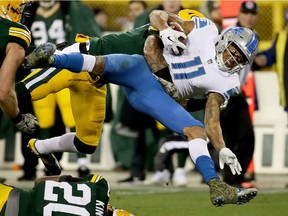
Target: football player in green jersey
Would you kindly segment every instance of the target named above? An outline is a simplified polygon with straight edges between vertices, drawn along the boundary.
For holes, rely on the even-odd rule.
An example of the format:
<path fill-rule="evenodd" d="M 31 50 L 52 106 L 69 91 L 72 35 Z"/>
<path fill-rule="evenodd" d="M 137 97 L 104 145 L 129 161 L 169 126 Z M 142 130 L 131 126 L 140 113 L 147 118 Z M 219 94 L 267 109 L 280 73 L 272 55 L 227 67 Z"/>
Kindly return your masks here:
<path fill-rule="evenodd" d="M 105 107 L 106 87 L 105 85 L 100 88 L 96 88 L 95 83 L 95 79 L 86 72 L 79 74 L 75 73 L 71 73 L 67 70 L 52 68 L 36 69 L 24 79 L 16 85 L 16 89 L 19 100 L 29 100 L 36 101 L 41 99 L 52 93 L 58 92 L 65 88 L 70 88 L 71 107 L 76 126 L 76 133 L 72 132 L 67 133 L 61 136 L 42 140 L 37 140 L 33 139 L 29 141 L 29 147 L 36 155 L 40 157 L 49 171 L 55 175 L 59 175 L 61 171 L 60 164 L 48 162 L 42 158 L 53 157 L 51 153 L 58 152 L 78 152 L 88 154 L 92 154 L 96 149 L 98 145 L 101 133 L 105 115 Z M 143 49 L 146 37 L 156 30 L 149 29 L 149 24 L 126 33 L 109 35 L 100 38 L 96 37 L 91 38 L 83 35 L 78 35 L 76 39 L 77 43 L 68 48 L 76 52 L 106 54 L 112 53 L 143 54 Z M 97 104 L 86 103 L 89 101 L 97 101 Z M 83 96 L 83 89 L 85 89 L 86 94 Z M 45 151 L 40 146 L 47 147 Z"/>
<path fill-rule="evenodd" d="M 109 184 L 101 175 L 95 174 L 90 174 L 82 178 L 75 178 L 71 176 L 52 176 L 36 179 L 34 187 L 30 191 L 26 191 L 4 184 L 0 184 L 0 216 L 46 216 L 50 215 L 65 216 L 74 215 L 89 216 L 93 215 L 110 216 L 132 216 L 134 215 L 125 210 L 116 208 L 109 204 L 110 188 Z"/>
<path fill-rule="evenodd" d="M 26 0 L 22 0 L 6 1 L 0 0 L 0 27 L 1 31 L 0 36 L 0 84 L 1 88 L 0 93 L 0 106 L 2 110 L 7 116 L 11 118 L 12 122 L 15 123 L 19 130 L 28 133 L 34 132 L 38 125 L 36 118 L 32 115 L 28 113 L 24 114 L 21 114 L 18 105 L 18 103 L 14 88 L 14 81 L 17 71 L 19 67 L 22 63 L 24 59 L 25 55 L 25 51 L 29 46 L 31 42 L 31 35 L 28 29 L 23 25 L 19 23 L 24 6 L 29 2 Z"/>

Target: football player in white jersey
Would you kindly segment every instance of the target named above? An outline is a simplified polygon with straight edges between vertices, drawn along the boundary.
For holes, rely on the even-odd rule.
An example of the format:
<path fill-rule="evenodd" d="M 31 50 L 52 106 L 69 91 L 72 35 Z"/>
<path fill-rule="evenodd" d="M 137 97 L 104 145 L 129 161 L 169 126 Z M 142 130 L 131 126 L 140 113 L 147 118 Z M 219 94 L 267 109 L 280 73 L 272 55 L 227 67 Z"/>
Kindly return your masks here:
<path fill-rule="evenodd" d="M 220 180 L 208 151 L 207 146 L 207 136 L 213 144 L 215 148 L 219 152 L 221 164 L 227 163 L 233 174 L 241 174 L 241 167 L 234 153 L 226 147 L 222 135 L 219 120 L 220 108 L 230 96 L 238 92 L 240 83 L 236 72 L 246 64 L 251 63 L 257 51 L 258 41 L 254 33 L 244 28 L 234 28 L 227 31 L 218 38 L 216 26 L 209 20 L 196 18 L 188 21 L 179 20 L 185 32 L 176 31 L 169 27 L 169 15 L 163 11 L 153 11 L 150 17 L 152 24 L 160 30 L 160 36 L 165 47 L 164 55 L 171 69 L 170 73 L 181 98 L 188 98 L 194 96 L 207 96 L 207 102 L 205 110 L 205 126 L 194 118 L 182 107 L 169 96 L 151 72 L 144 57 L 139 55 L 131 55 L 115 54 L 103 56 L 94 56 L 77 53 L 55 54 L 56 46 L 52 44 L 45 44 L 36 48 L 31 56 L 31 63 L 27 57 L 28 65 L 32 66 L 36 59 L 43 62 L 49 66 L 68 69 L 73 72 L 87 71 L 93 73 L 98 77 L 112 83 L 123 86 L 128 100 L 134 108 L 151 116 L 173 131 L 187 138 L 189 151 L 191 157 L 210 189 L 210 199 L 215 206 L 221 206 L 225 204 L 244 204 L 257 195 L 257 189 L 253 188 L 247 189 L 239 189 L 228 185 Z M 179 41 L 179 37 L 187 38 L 186 46 Z M 177 56 L 178 46 L 183 49 L 182 56 Z M 157 16 L 157 22 L 152 18 Z M 169 53 L 173 50 L 174 54 Z"/>
<path fill-rule="evenodd" d="M 238 73 L 230 75 L 218 69 L 218 65 L 221 61 L 217 62 L 215 58 L 215 50 L 213 38 L 217 38 L 218 32 L 211 21 L 202 17 L 187 17 L 195 23 L 187 22 L 178 26 L 173 23 L 172 26 L 179 31 L 187 34 L 186 44 L 187 50 L 182 55 L 178 56 L 173 55 L 168 49 L 164 49 L 164 57 L 169 64 L 170 70 L 173 73 L 171 78 L 175 85 L 167 84 L 170 89 L 169 91 L 178 98 L 179 96 L 183 98 L 183 94 L 191 94 L 195 97 L 195 91 L 197 88 L 196 95 L 199 96 L 199 91 L 207 93 L 212 92 L 217 92 L 223 95 L 226 104 L 228 101 L 225 95 L 230 92 L 233 93 L 235 88 L 238 92 L 239 88 Z M 150 68 L 155 72 L 165 68 L 164 64 L 159 64 L 159 58 L 155 58 L 155 50 L 161 53 L 156 55 L 161 56 L 162 50 L 155 49 L 155 44 L 157 44 L 157 38 L 150 36 L 146 41 L 146 51 L 151 52 L 146 58 L 152 67 Z M 154 11 L 150 16 L 154 26 L 165 28 L 167 23 L 157 16 L 163 15 L 161 11 Z M 227 38 L 223 38 L 221 34 L 220 41 L 216 47 L 218 52 L 221 46 L 228 42 Z M 173 151 L 188 147 L 179 144 L 174 146 L 170 151 Z M 258 40 L 251 40 L 250 49 L 251 47 L 254 55 L 255 53 L 255 42 Z M 239 72 L 241 68 L 248 65 L 242 64 L 240 67 L 233 68 Z M 234 44 L 236 49 L 237 47 L 236 43 L 242 42 L 240 37 Z M 193 107 L 189 106 L 190 110 L 199 105 L 194 102 Z M 232 176 L 231 183 L 235 177 L 230 174 L 227 176 Z M 244 164 L 245 171 L 248 165 Z M 169 151 L 164 154 L 169 156 Z M 158 155 L 162 155 L 162 153 L 158 151 Z M 193 85 L 194 90 L 189 88 Z M 163 170 L 157 170 L 158 173 Z M 239 176 L 243 176 L 242 172 Z M 194 30 L 191 32 L 191 27 Z M 205 98 L 201 103 L 204 102 Z M 171 23 L 169 24 L 171 28 Z M 185 64 L 180 63 L 185 62 Z M 233 98 L 238 98 L 238 96 Z M 156 180 L 153 179 L 152 182 Z"/>

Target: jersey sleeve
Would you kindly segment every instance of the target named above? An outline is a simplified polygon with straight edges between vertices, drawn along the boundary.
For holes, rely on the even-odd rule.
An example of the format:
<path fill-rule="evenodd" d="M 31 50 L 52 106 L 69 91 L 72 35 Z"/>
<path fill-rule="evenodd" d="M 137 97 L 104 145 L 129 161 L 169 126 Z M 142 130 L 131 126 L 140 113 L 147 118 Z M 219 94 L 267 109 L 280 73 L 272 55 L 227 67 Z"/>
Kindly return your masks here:
<path fill-rule="evenodd" d="M 25 49 L 26 49 L 30 46 L 31 40 L 31 35 L 30 31 L 24 26 L 19 24 L 17 25 L 11 25 L 8 30 L 8 42 L 14 42 L 18 44 L 24 48 Z M 15 24 L 17 24 L 16 22 Z"/>
<path fill-rule="evenodd" d="M 91 37 L 90 40 L 90 44 L 89 53 L 92 55 L 103 55 L 120 53 L 123 54 L 136 54 L 143 55 L 143 49 L 145 41 L 148 35 L 148 31 L 149 25 L 145 25 L 127 32 L 116 34 L 110 34 L 99 38 L 97 37 Z"/>

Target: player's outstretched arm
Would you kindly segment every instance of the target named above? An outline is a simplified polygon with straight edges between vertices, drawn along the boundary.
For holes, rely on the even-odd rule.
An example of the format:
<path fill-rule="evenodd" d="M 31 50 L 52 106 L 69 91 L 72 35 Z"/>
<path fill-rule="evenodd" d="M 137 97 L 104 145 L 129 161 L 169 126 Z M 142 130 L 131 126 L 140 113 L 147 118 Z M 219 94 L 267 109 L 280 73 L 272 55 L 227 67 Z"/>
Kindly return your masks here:
<path fill-rule="evenodd" d="M 205 109 L 205 115 L 204 122 L 207 135 L 215 149 L 219 152 L 219 158 L 220 168 L 222 169 L 224 168 L 224 164 L 227 164 L 230 168 L 233 175 L 237 174 L 241 174 L 242 169 L 240 164 L 236 156 L 230 149 L 226 148 L 224 140 L 222 134 L 222 130 L 220 124 L 220 112 L 221 108 L 220 108 L 224 101 L 224 99 L 222 95 L 218 93 L 209 93 L 208 98 Z"/>

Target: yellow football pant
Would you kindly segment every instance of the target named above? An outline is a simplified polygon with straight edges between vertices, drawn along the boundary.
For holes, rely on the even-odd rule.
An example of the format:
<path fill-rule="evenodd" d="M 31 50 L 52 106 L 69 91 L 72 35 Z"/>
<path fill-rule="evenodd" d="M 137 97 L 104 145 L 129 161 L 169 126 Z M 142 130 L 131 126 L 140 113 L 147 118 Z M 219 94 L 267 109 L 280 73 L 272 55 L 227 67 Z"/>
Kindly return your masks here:
<path fill-rule="evenodd" d="M 74 118 L 76 129 L 76 135 L 78 139 L 86 145 L 97 146 L 99 142 L 105 116 L 106 96 L 106 86 L 97 89 L 94 85 L 94 81 L 87 72 L 73 73 L 65 69 L 46 68 L 44 69 L 38 69 L 34 71 L 23 80 L 22 81 L 30 92 L 32 101 L 37 101 L 44 98 L 49 94 L 59 92 L 66 88 L 70 90 L 71 110 Z M 64 101 L 69 100 L 68 95 L 64 94 L 60 97 L 65 97 Z M 70 102 L 64 102 L 65 106 Z"/>

